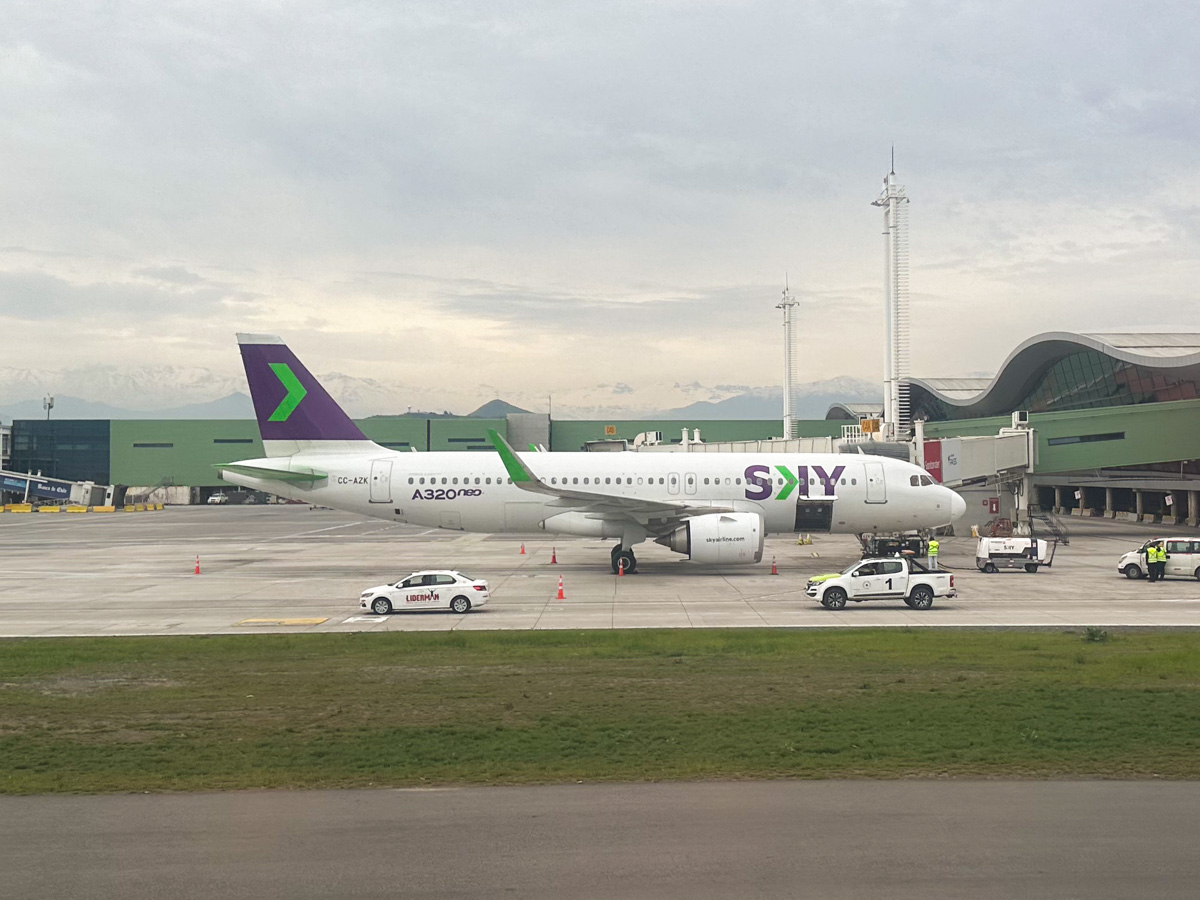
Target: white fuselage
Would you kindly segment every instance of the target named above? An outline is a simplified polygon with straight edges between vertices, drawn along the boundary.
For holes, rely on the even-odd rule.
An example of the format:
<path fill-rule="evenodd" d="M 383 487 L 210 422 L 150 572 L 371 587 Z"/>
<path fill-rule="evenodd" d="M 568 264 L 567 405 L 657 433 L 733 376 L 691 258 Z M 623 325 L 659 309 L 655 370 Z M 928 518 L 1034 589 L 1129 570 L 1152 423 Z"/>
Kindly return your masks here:
<path fill-rule="evenodd" d="M 936 484 L 914 484 L 925 471 L 904 461 L 859 454 L 620 453 L 532 452 L 521 455 L 533 473 L 552 488 L 761 514 L 766 532 L 824 531 L 855 534 L 914 531 L 946 525 L 962 512 L 964 502 L 948 489 Z M 607 537 L 620 535 L 620 529 L 580 510 L 580 504 L 525 490 L 511 482 L 499 454 L 476 452 L 397 452 L 378 447 L 348 450 L 340 442 L 335 449 L 312 448 L 290 456 L 241 461 L 240 465 L 278 469 L 317 470 L 329 476 L 312 482 L 286 482 L 223 470 L 222 479 L 243 486 L 377 518 L 424 526 L 485 533 L 546 531 Z"/>

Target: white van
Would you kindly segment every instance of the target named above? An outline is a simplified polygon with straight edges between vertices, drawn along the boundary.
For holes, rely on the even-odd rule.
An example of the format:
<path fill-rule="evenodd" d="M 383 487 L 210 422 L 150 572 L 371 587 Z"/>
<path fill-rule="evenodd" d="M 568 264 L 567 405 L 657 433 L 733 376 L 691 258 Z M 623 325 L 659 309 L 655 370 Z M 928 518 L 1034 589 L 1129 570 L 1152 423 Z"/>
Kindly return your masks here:
<path fill-rule="evenodd" d="M 1146 548 L 1152 544 L 1163 542 L 1167 552 L 1165 575 L 1180 577 L 1194 577 L 1200 580 L 1200 540 L 1188 538 L 1157 537 L 1146 541 L 1140 548 L 1126 553 L 1120 558 L 1117 568 L 1120 573 L 1131 579 L 1138 579 L 1146 577 L 1148 571 L 1146 563 Z"/>

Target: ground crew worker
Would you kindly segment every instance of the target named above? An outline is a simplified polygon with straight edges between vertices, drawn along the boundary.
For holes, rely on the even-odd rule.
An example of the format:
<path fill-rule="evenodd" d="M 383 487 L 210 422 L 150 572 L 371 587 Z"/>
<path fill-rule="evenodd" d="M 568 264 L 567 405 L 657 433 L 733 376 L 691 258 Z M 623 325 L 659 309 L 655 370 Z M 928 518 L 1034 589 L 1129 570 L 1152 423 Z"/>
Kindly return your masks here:
<path fill-rule="evenodd" d="M 1154 543 L 1147 546 L 1146 551 L 1146 556 L 1148 576 L 1148 583 L 1154 583 L 1159 581 L 1162 576 L 1163 570 L 1165 563 L 1159 561 L 1165 559 L 1165 551 L 1161 550 L 1159 544 Z"/>
<path fill-rule="evenodd" d="M 936 538 L 931 538 L 928 543 L 927 556 L 930 568 L 933 569 L 938 569 L 938 554 L 940 545 Z"/>
<path fill-rule="evenodd" d="M 1157 544 L 1157 555 L 1158 571 L 1157 575 L 1158 581 L 1165 581 L 1165 568 L 1168 557 L 1164 541 Z"/>

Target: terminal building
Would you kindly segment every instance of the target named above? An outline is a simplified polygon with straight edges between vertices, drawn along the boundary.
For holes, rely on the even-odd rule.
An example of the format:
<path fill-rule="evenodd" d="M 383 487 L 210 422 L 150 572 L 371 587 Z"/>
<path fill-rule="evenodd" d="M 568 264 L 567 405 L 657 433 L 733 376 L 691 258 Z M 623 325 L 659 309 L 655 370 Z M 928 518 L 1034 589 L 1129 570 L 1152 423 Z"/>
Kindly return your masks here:
<path fill-rule="evenodd" d="M 916 439 L 889 445 L 926 467 L 935 478 L 967 495 L 970 524 L 1039 513 L 1136 519 L 1195 526 L 1200 518 L 1200 334 L 1076 334 L 1055 332 L 1031 338 L 1015 349 L 992 379 L 912 378 L 906 380 Z M 74 481 L 130 486 L 132 499 L 201 504 L 216 491 L 231 490 L 217 478 L 217 465 L 263 454 L 254 420 L 28 420 L 13 422 L 6 470 Z M 792 421 L 793 441 L 771 443 L 782 434 L 782 420 L 655 421 L 553 420 L 544 415 L 514 414 L 504 418 L 377 416 L 358 421 L 365 434 L 383 446 L 402 451 L 493 451 L 486 438 L 488 428 L 500 431 L 513 445 L 575 451 L 598 445 L 631 442 L 638 434 L 662 432 L 667 445 L 679 443 L 682 430 L 698 431 L 704 443 L 687 449 L 761 451 L 802 449 L 889 452 L 884 444 L 866 444 L 847 437 L 883 411 L 872 404 L 837 404 L 823 420 Z"/>

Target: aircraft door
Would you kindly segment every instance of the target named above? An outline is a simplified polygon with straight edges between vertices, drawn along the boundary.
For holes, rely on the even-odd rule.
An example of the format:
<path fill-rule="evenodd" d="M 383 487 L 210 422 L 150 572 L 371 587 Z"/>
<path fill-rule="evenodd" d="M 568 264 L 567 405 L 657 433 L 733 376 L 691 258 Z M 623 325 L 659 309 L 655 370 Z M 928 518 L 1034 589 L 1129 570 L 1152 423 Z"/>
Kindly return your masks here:
<path fill-rule="evenodd" d="M 864 465 L 866 481 L 866 503 L 887 503 L 886 484 L 883 464 L 879 462 L 866 462 Z"/>
<path fill-rule="evenodd" d="M 678 473 L 670 473 L 668 477 L 668 490 L 669 494 L 676 495 L 679 493 L 680 487 L 680 477 Z"/>
<path fill-rule="evenodd" d="M 685 492 L 690 495 L 695 494 L 697 490 L 697 476 L 693 473 L 686 473 L 685 478 Z"/>
<path fill-rule="evenodd" d="M 392 460 L 388 459 L 372 460 L 370 488 L 370 503 L 391 503 L 391 480 Z"/>

